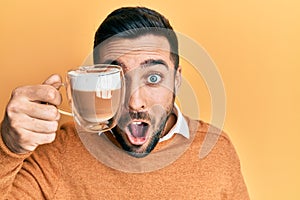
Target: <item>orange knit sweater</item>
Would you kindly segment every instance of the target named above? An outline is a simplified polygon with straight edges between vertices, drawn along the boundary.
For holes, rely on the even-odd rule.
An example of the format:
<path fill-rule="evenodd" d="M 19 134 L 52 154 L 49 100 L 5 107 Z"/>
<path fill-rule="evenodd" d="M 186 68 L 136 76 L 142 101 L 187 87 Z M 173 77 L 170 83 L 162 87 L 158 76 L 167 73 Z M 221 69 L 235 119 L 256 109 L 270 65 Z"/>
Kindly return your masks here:
<path fill-rule="evenodd" d="M 249 199 L 246 187 L 241 173 L 239 159 L 227 135 L 222 133 L 212 151 L 203 158 L 199 157 L 200 149 L 205 136 L 218 134 L 213 131 L 208 132 L 209 125 L 200 121 L 188 120 L 191 138 L 187 139 L 180 135 L 176 135 L 168 141 L 159 143 L 154 152 L 144 158 L 135 158 L 128 155 L 111 143 L 104 134 L 93 139 L 91 146 L 83 145 L 83 140 L 88 142 L 89 138 L 79 138 L 73 123 L 67 123 L 59 130 L 55 141 L 50 144 L 39 146 L 34 152 L 18 155 L 10 152 L 0 139 L 0 199 L 100 199 L 172 199 L 235 200 Z"/>

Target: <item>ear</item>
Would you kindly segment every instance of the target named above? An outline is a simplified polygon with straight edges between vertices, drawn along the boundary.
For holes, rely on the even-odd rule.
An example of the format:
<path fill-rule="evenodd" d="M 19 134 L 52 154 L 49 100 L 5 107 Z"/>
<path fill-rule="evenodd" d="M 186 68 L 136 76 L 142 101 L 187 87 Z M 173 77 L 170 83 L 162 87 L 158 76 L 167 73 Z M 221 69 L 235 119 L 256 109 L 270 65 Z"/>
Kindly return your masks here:
<path fill-rule="evenodd" d="M 174 85 L 175 90 L 175 94 L 177 94 L 177 90 L 178 91 L 181 84 L 181 78 L 182 80 L 181 73 L 182 69 L 181 65 L 179 65 L 176 71 L 175 76 L 175 87 Z"/>

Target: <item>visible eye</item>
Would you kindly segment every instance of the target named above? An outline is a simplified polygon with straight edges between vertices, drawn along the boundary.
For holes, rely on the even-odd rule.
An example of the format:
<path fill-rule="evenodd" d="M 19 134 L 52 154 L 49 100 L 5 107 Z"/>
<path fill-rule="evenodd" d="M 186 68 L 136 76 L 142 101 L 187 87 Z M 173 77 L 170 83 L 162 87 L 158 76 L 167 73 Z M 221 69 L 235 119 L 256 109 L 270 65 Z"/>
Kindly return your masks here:
<path fill-rule="evenodd" d="M 151 84 L 156 84 L 160 82 L 162 78 L 159 74 L 152 74 L 147 77 L 147 82 Z"/>

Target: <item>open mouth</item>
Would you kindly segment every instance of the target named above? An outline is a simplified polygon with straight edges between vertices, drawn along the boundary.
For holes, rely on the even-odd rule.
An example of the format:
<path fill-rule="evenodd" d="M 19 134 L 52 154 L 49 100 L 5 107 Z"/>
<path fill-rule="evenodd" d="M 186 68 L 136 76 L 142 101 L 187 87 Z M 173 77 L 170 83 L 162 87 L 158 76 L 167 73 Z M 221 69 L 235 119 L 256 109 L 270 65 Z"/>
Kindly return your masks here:
<path fill-rule="evenodd" d="M 148 134 L 149 124 L 145 122 L 139 121 L 134 121 L 129 124 L 128 124 L 126 132 L 127 134 L 127 136 L 131 144 L 136 145 L 142 145 L 146 142 L 148 138 Z"/>

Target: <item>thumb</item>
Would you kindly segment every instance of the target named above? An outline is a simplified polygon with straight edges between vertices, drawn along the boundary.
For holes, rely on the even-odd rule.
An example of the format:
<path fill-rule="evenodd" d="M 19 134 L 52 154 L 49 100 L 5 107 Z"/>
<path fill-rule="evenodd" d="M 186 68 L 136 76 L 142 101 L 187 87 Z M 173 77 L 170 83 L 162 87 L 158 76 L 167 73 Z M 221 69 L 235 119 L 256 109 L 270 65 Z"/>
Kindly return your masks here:
<path fill-rule="evenodd" d="M 62 84 L 62 80 L 61 76 L 57 74 L 54 74 L 52 75 L 46 79 L 43 83 L 43 84 L 50 85 L 56 88 L 57 89 L 59 89 Z"/>

